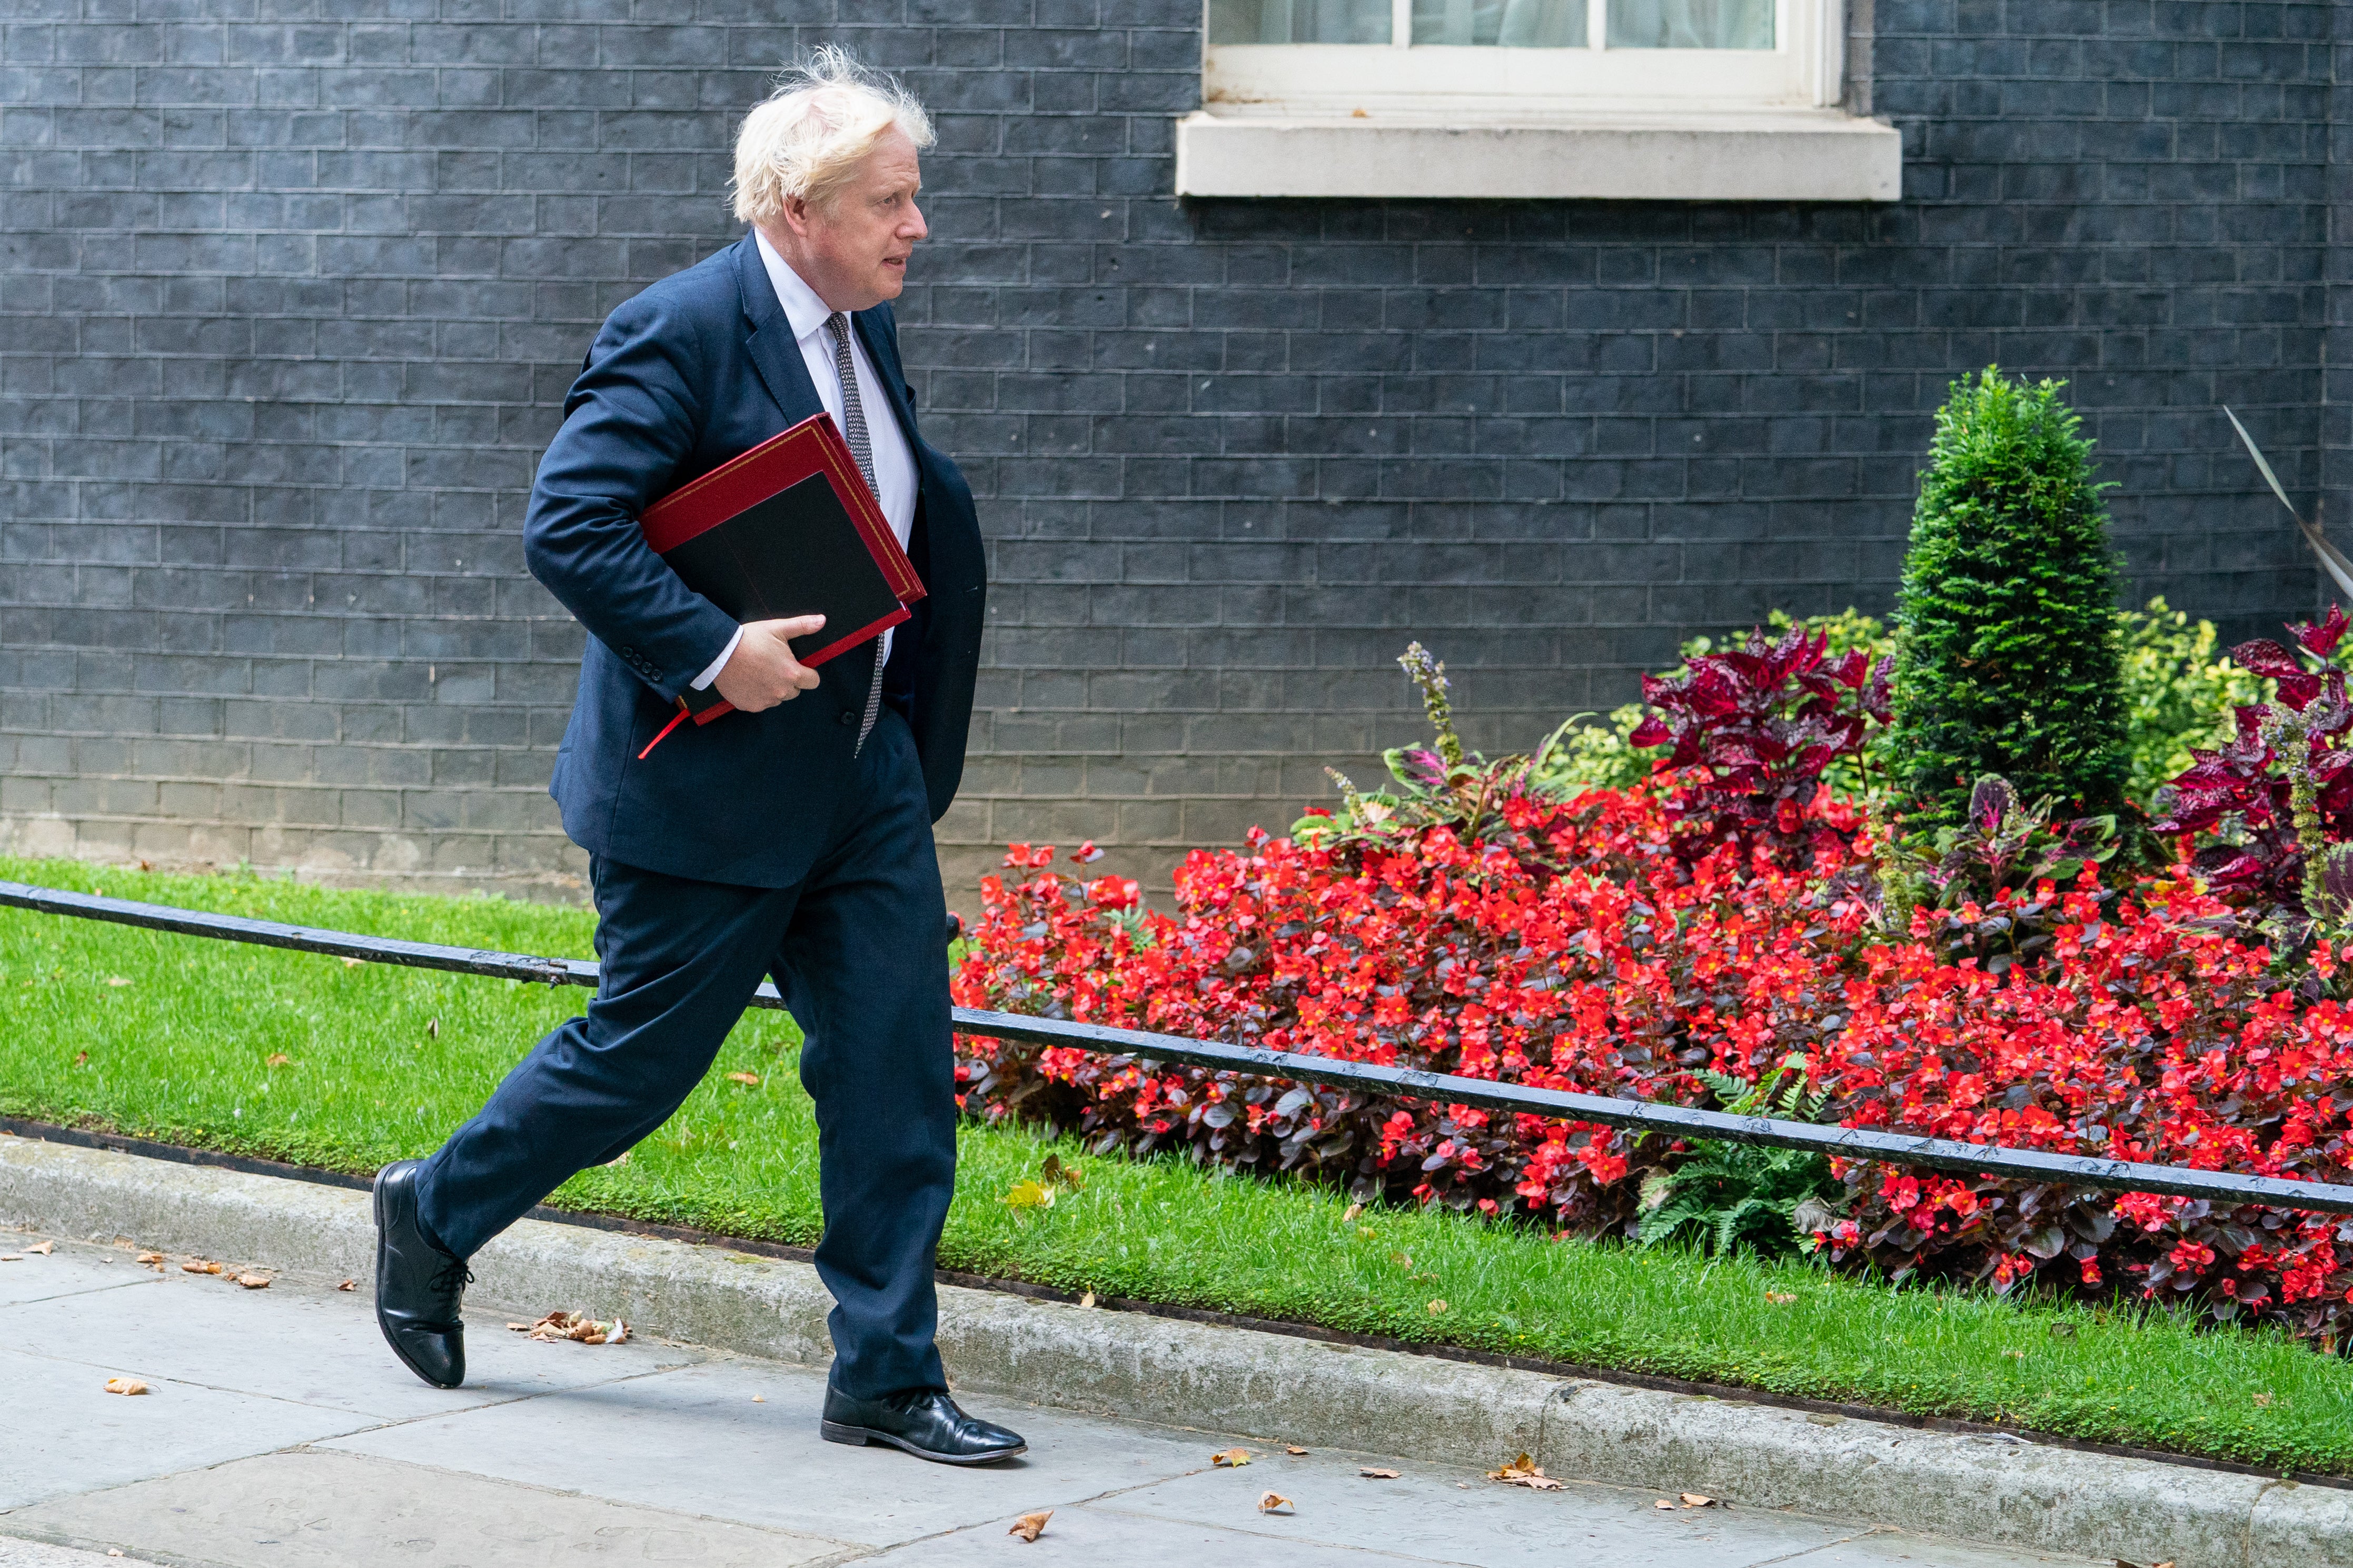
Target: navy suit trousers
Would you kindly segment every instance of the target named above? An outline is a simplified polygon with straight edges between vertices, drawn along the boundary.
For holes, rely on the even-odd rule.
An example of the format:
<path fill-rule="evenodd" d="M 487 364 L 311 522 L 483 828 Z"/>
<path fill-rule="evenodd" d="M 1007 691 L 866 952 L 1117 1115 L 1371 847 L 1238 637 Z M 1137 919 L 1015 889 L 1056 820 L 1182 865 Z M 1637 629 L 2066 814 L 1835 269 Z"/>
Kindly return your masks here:
<path fill-rule="evenodd" d="M 552 1031 L 504 1079 L 487 1104 L 428 1161 L 419 1179 L 420 1218 L 448 1252 L 467 1258 L 577 1171 L 617 1158 L 667 1121 L 703 1076 L 765 974 L 772 976 L 805 1036 L 799 1068 L 818 1116 L 824 1229 L 815 1263 L 835 1302 L 833 1384 L 859 1399 L 945 1383 L 935 1346 L 934 1253 L 953 1191 L 956 1124 L 943 899 L 923 779 L 906 721 L 887 708 L 856 762 L 856 786 L 839 795 L 820 855 L 801 882 L 780 889 L 741 887 L 677 878 L 600 858 L 592 863 L 602 982 L 586 1014 Z"/>

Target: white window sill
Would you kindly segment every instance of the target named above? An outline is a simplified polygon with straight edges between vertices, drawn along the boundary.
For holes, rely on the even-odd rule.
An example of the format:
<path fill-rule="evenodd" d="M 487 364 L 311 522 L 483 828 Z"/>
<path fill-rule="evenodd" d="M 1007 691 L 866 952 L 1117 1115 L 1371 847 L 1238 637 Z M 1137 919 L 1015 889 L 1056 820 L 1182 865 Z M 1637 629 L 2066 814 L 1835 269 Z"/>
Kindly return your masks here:
<path fill-rule="evenodd" d="M 1472 111 L 1456 114 L 1194 111 L 1176 122 L 1176 195 L 1218 197 L 1354 197 L 1892 202 L 1900 196 L 1901 137 L 1894 128 L 1830 109 L 1790 107 L 1737 112 L 1679 111 L 1507 119 Z"/>

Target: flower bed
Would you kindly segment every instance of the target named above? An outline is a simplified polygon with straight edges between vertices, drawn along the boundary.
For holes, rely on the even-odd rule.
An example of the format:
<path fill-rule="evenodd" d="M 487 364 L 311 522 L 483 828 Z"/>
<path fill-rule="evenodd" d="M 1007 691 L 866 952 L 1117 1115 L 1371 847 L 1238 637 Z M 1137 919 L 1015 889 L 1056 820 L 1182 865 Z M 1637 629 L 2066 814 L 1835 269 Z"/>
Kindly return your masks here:
<path fill-rule="evenodd" d="M 2348 1110 L 2353 1107 L 2353 1014 L 2327 994 L 2336 961 L 2323 945 L 2299 990 L 2219 901 L 2181 873 L 2105 887 L 2095 864 L 1978 902 L 1916 909 L 1902 937 L 1879 930 L 1871 830 L 1844 801 L 1805 790 L 1778 797 L 1768 843 L 1735 832 L 1694 858 L 1688 826 L 1722 775 L 1688 770 L 1563 801 L 1508 778 L 1466 820 L 1287 839 L 1254 834 L 1243 852 L 1194 851 L 1176 873 L 1175 918 L 1142 910 L 1134 883 L 1056 870 L 1051 848 L 1016 846 L 994 879 L 955 984 L 959 1004 L 1160 1030 L 1512 1082 L 1699 1105 L 1711 1098 L 1703 1069 L 1752 1082 L 1794 1058 L 1839 1123 L 2300 1179 L 2348 1180 Z M 1523 1215 L 1563 1232 L 1626 1232 L 1641 1208 L 1641 1176 L 1674 1167 L 1685 1150 L 1662 1138 L 992 1040 L 967 1040 L 958 1068 L 967 1111 L 1075 1129 L 1105 1152 L 1184 1149 L 1198 1159 L 1344 1179 L 1356 1194 Z M 2325 1216 L 1854 1165 L 1840 1169 L 1847 1202 L 1813 1237 L 1835 1262 L 2012 1289 L 2031 1279 L 2180 1303 L 2217 1318 L 2272 1321 L 2333 1349 L 2353 1308 L 2353 1225 Z"/>

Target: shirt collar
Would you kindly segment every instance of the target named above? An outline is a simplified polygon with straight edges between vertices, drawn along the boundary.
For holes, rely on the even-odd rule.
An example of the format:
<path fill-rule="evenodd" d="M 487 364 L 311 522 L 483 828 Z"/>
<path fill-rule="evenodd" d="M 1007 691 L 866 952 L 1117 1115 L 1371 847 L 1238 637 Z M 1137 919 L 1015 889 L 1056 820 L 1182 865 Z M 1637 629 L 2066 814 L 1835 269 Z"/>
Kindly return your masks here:
<path fill-rule="evenodd" d="M 760 256 L 797 342 L 820 330 L 833 311 L 791 268 L 763 234 L 753 231 Z"/>

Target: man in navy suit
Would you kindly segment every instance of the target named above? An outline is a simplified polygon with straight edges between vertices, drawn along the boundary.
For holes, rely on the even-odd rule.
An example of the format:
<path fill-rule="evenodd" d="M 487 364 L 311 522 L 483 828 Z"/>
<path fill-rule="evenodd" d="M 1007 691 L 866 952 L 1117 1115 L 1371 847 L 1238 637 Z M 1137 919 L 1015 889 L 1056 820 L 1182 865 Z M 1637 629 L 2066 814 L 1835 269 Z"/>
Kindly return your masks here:
<path fill-rule="evenodd" d="M 890 308 L 925 226 L 915 202 L 929 121 L 898 85 L 828 48 L 746 117 L 736 148 L 735 209 L 750 235 L 615 310 L 596 338 L 537 475 L 524 526 L 528 567 L 588 630 L 578 695 L 551 783 L 568 835 L 589 852 L 602 981 L 588 1011 L 549 1034 L 434 1156 L 388 1165 L 376 1181 L 378 1321 L 396 1355 L 428 1384 L 454 1388 L 464 1376 L 460 1300 L 470 1256 L 579 1169 L 611 1161 L 663 1123 L 702 1078 L 764 976 L 772 976 L 805 1035 L 799 1070 L 817 1109 L 826 1226 L 815 1264 L 837 1302 L 822 1436 L 839 1443 L 886 1443 L 943 1463 L 984 1464 L 1022 1453 L 1023 1439 L 957 1409 L 935 1350 L 934 1255 L 953 1187 L 955 1124 L 944 907 L 930 826 L 950 805 L 962 768 L 982 627 L 985 563 L 970 492 L 954 464 L 921 440 Z M 682 582 L 645 543 L 637 520 L 659 498 L 820 410 L 831 415 L 929 592 L 907 623 L 815 670 L 797 661 L 788 640 L 822 624 L 809 616 L 739 625 Z M 738 711 L 641 754 L 689 687 L 714 687 Z"/>

